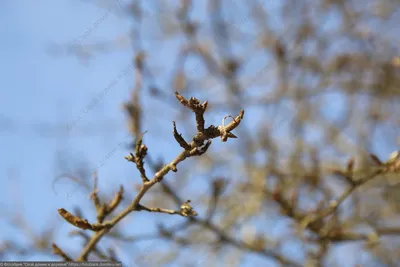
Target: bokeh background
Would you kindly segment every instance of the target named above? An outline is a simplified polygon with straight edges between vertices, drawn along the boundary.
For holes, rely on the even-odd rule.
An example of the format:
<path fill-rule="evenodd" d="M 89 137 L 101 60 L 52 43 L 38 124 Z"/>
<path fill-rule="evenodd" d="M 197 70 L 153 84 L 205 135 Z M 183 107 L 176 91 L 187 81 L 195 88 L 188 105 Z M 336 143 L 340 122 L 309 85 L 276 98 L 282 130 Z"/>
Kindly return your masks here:
<path fill-rule="evenodd" d="M 0 75 L 2 83 L 0 101 L 0 204 L 0 259 L 5 260 L 61 260 L 51 249 L 52 241 L 76 259 L 91 233 L 77 229 L 62 219 L 56 209 L 64 208 L 91 221 L 97 219 L 93 203 L 88 197 L 93 188 L 93 170 L 98 172 L 100 197 L 110 200 L 122 184 L 125 189 L 125 199 L 116 213 L 133 199 L 141 182 L 140 175 L 134 164 L 125 160 L 138 136 L 147 131 L 143 139 L 149 150 L 145 165 L 149 178 L 161 166 L 175 158 L 181 150 L 172 134 L 172 120 L 188 141 L 196 131 L 194 114 L 175 99 L 174 92 L 209 102 L 205 117 L 206 125 L 220 125 L 226 115 L 236 116 L 242 108 L 246 117 L 234 133 L 239 137 L 224 143 L 216 138 L 205 155 L 188 159 L 148 192 L 141 203 L 145 206 L 176 209 L 188 198 L 199 215 L 194 219 L 160 213 L 134 212 L 98 243 L 99 253 L 91 253 L 89 260 L 117 259 L 127 266 L 289 266 L 281 257 L 300 266 L 399 266 L 400 233 L 399 214 L 400 179 L 397 171 L 391 171 L 358 188 L 342 203 L 337 211 L 320 221 L 320 226 L 302 228 L 304 216 L 325 209 L 349 187 L 348 182 L 332 170 L 345 170 L 350 158 L 355 158 L 356 179 L 361 179 L 378 167 L 371 153 L 384 162 L 400 147 L 400 66 L 399 41 L 400 3 L 396 0 L 360 1 L 321 0 L 283 1 L 272 0 L 152 1 L 79 1 L 14 1 L 2 0 L 0 4 Z M 139 76 L 136 70 L 135 58 L 142 55 L 144 68 Z M 335 234 L 323 236 L 322 229 Z M 128 112 L 133 105 L 135 113 Z"/>

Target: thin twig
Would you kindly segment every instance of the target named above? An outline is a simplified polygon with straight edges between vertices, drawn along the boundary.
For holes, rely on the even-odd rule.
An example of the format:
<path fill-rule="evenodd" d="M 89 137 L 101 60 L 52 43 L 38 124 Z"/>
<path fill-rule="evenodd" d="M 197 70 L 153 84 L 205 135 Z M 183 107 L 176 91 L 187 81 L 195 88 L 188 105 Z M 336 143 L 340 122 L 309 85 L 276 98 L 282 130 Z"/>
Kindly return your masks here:
<path fill-rule="evenodd" d="M 143 179 L 143 182 L 138 194 L 130 204 L 129 206 L 111 220 L 103 223 L 104 228 L 98 229 L 86 245 L 77 260 L 78 261 L 87 261 L 88 255 L 93 249 L 104 235 L 110 231 L 115 225 L 133 211 L 138 210 L 156 211 L 171 214 L 179 214 L 185 216 L 193 216 L 197 214 L 188 204 L 189 200 L 182 206 L 179 212 L 164 209 L 150 208 L 146 208 L 139 203 L 148 190 L 157 183 L 162 181 L 165 175 L 167 175 L 170 171 L 177 172 L 177 165 L 189 157 L 202 155 L 206 152 L 211 143 L 211 139 L 222 135 L 223 132 L 219 129 L 223 129 L 225 133 L 231 131 L 239 125 L 245 112 L 242 110 L 239 115 L 231 123 L 226 126 L 220 126 L 216 127 L 212 125 L 204 131 L 204 124 L 200 117 L 202 118 L 207 106 L 207 101 L 202 104 L 201 105 L 199 100 L 192 98 L 188 101 L 176 91 L 176 96 L 179 101 L 186 106 L 196 112 L 196 119 L 198 126 L 198 132 L 193 140 L 189 145 L 191 150 L 184 149 L 178 156 L 155 173 L 154 177 L 150 180 Z M 138 156 L 140 156 L 142 161 L 147 151 L 147 146 L 141 144 L 141 139 L 136 146 L 136 155 L 131 154 L 127 159 L 134 162 L 138 162 Z M 93 229 L 93 226 L 85 221 L 84 226 L 88 229 Z M 77 220 L 81 223 L 83 221 Z"/>

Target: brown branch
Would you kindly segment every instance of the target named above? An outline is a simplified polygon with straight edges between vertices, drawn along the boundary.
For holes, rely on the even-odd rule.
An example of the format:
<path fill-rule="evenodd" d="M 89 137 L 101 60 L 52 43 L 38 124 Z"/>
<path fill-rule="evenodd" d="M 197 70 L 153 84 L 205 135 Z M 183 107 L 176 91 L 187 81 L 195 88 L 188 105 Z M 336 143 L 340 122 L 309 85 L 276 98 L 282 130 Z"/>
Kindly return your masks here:
<path fill-rule="evenodd" d="M 107 223 L 103 224 L 99 223 L 97 224 L 93 224 L 89 223 L 87 219 L 83 219 L 79 217 L 74 215 L 62 208 L 58 209 L 59 214 L 68 222 L 73 225 L 81 229 L 86 230 L 88 229 L 94 231 L 100 231 L 100 230 L 108 228 L 109 226 Z"/>
<path fill-rule="evenodd" d="M 142 210 L 150 212 L 154 212 L 170 214 L 171 215 L 175 214 L 179 214 L 179 215 L 183 216 L 180 212 L 180 211 L 173 210 L 161 208 L 149 208 L 139 204 L 136 209 L 138 211 L 142 211 Z"/>
<path fill-rule="evenodd" d="M 216 234 L 219 238 L 220 241 L 225 242 L 235 247 L 256 253 L 264 256 L 273 258 L 285 266 L 293 266 L 300 267 L 301 265 L 294 262 L 271 250 L 267 249 L 255 249 L 253 245 L 247 243 L 229 236 L 229 235 L 219 228 L 209 220 L 205 220 L 198 218 L 194 217 L 190 217 L 190 222 L 196 223 L 196 224 L 200 225 Z M 181 200 L 177 194 L 170 186 L 165 183 L 162 183 L 164 192 L 165 190 L 168 194 L 176 203 L 181 203 Z M 182 229 L 179 226 L 178 229 Z"/>
<path fill-rule="evenodd" d="M 100 258 L 104 260 L 112 261 L 116 261 L 113 258 L 108 256 L 97 248 L 97 246 L 93 248 L 93 253 L 96 255 Z M 82 237 L 87 243 L 90 239 L 90 236 L 84 232 L 83 231 L 75 230 L 76 231 L 71 231 L 69 234 L 69 236 L 78 236 Z"/>
<path fill-rule="evenodd" d="M 305 217 L 301 223 L 301 226 L 305 228 L 309 225 L 326 217 L 330 215 L 335 212 L 338 208 L 344 201 L 348 197 L 359 187 L 369 181 L 376 177 L 383 172 L 383 169 L 379 169 L 375 171 L 370 175 L 362 179 L 355 181 L 352 180 L 353 184 L 338 197 L 339 198 L 330 202 L 329 207 L 321 211 L 316 214 L 311 214 Z"/>
<path fill-rule="evenodd" d="M 122 185 L 121 185 L 119 190 L 111 201 L 108 205 L 107 208 L 107 213 L 111 213 L 119 204 L 123 199 L 124 189 Z"/>
<path fill-rule="evenodd" d="M 145 182 L 149 181 L 149 180 L 146 175 L 146 173 L 144 167 L 144 159 L 147 154 L 147 146 L 143 144 L 143 137 L 146 132 L 141 136 L 136 143 L 135 148 L 135 154 L 134 156 L 131 152 L 130 155 L 126 156 L 125 159 L 132 162 L 136 164 L 136 166 L 139 171 L 141 175 L 142 181 Z"/>
<path fill-rule="evenodd" d="M 227 235 L 224 231 L 208 221 L 203 220 L 194 218 L 190 218 L 195 222 L 210 230 L 219 236 L 222 242 L 226 242 L 235 247 L 245 250 L 257 253 L 274 259 L 285 266 L 291 266 L 300 267 L 301 265 L 286 258 L 274 251 L 265 248 L 261 249 L 255 249 L 253 245 L 240 240 L 237 240 Z"/>
<path fill-rule="evenodd" d="M 177 90 L 175 93 L 176 97 L 182 104 L 190 109 L 195 113 L 196 117 L 197 128 L 198 132 L 203 132 L 204 130 L 204 125 L 205 123 L 204 118 L 204 114 L 206 110 L 208 103 L 207 101 L 201 104 L 199 100 L 193 97 L 188 100 L 187 100 L 181 95 L 180 95 Z"/>
<path fill-rule="evenodd" d="M 173 131 L 174 137 L 181 147 L 186 150 L 190 150 L 191 149 L 190 145 L 186 142 L 182 136 L 182 135 L 177 132 L 176 125 L 175 121 L 173 121 Z"/>
<path fill-rule="evenodd" d="M 186 203 L 182 204 L 181 208 L 179 211 L 175 210 L 160 208 L 149 208 L 139 204 L 135 210 L 140 211 L 144 210 L 149 212 L 153 212 L 164 213 L 172 215 L 177 214 L 183 216 L 183 217 L 196 216 L 197 214 L 188 203 L 187 201 Z"/>
<path fill-rule="evenodd" d="M 371 239 L 369 234 L 356 233 L 348 231 L 335 231 L 326 236 L 326 238 L 334 242 L 359 241 L 367 241 Z M 400 228 L 396 227 L 392 227 L 394 228 L 380 228 L 374 229 L 374 232 L 379 236 L 387 235 L 391 235 L 400 236 Z"/>
<path fill-rule="evenodd" d="M 53 253 L 62 257 L 64 260 L 65 261 L 69 262 L 73 259 L 64 252 L 54 243 L 52 245 Z"/>
<path fill-rule="evenodd" d="M 198 131 L 193 140 L 189 145 L 191 149 L 190 151 L 184 149 L 176 158 L 156 172 L 153 178 L 150 180 L 143 179 L 142 185 L 137 195 L 127 208 L 117 215 L 111 220 L 100 225 L 96 225 L 98 230 L 91 238 L 84 248 L 77 260 L 78 261 L 86 261 L 90 253 L 104 235 L 110 231 L 116 224 L 133 211 L 144 208 L 144 206 L 140 205 L 140 201 L 148 190 L 157 183 L 162 181 L 165 175 L 171 171 L 176 172 L 177 170 L 176 166 L 188 157 L 203 155 L 211 144 L 211 139 L 220 136 L 222 137 L 223 131 L 230 132 L 238 126 L 244 115 L 244 111 L 242 110 L 239 115 L 231 123 L 226 126 L 212 126 L 214 130 L 208 134 L 204 128 L 204 124 L 196 114 L 196 119 L 198 126 Z M 179 101 L 186 106 L 191 109 L 202 117 L 207 107 L 207 101 L 202 104 L 201 105 L 199 100 L 192 98 L 188 101 L 176 92 L 176 96 Z M 140 156 L 145 155 L 148 149 L 141 143 L 141 138 L 136 147 L 136 157 L 131 153 L 126 159 L 130 161 L 137 162 L 138 152 Z M 190 207 L 188 201 L 181 206 L 180 214 L 184 216 L 194 216 L 198 214 Z M 75 226 L 79 225 L 77 221 L 87 229 L 91 229 L 87 221 L 77 220 L 72 220 Z M 147 211 L 154 211 L 150 208 L 146 208 Z M 160 209 L 157 211 L 168 211 L 164 209 Z M 94 225 L 91 226 L 93 230 Z"/>
<path fill-rule="evenodd" d="M 92 199 L 96 209 L 97 215 L 97 221 L 100 223 L 102 223 L 106 214 L 105 210 L 106 206 L 101 204 L 101 202 L 98 196 L 98 178 L 97 171 L 94 171 L 93 176 L 94 174 L 94 186 L 93 191 L 89 194 L 89 198 L 91 198 Z"/>

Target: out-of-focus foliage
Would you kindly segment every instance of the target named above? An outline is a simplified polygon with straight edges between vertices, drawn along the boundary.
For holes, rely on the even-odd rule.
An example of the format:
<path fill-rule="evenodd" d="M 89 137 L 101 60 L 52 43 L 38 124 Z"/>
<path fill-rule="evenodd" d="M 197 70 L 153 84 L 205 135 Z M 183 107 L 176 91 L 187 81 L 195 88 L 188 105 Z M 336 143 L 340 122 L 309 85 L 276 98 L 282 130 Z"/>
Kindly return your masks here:
<path fill-rule="evenodd" d="M 290 262 L 306 266 L 399 266 L 400 167 L 389 161 L 389 154 L 400 148 L 400 30 L 400 4 L 397 0 L 357 1 L 329 0 L 205 1 L 119 1 L 121 17 L 132 21 L 132 31 L 129 37 L 135 54 L 143 53 L 143 85 L 135 89 L 128 114 L 130 129 L 135 136 L 144 130 L 138 122 L 143 116 L 155 126 L 164 119 L 161 107 L 140 106 L 136 100 L 139 91 L 182 111 L 175 123 L 186 133 L 195 127 L 193 113 L 185 111 L 174 98 L 173 92 L 177 91 L 188 98 L 192 96 L 208 102 L 206 125 L 213 124 L 227 114 L 236 115 L 240 109 L 246 109 L 246 117 L 234 134 L 239 137 L 222 145 L 215 141 L 207 153 L 182 165 L 172 179 L 167 179 L 150 190 L 143 204 L 154 207 L 178 207 L 190 196 L 191 204 L 200 215 L 182 222 L 166 214 L 157 222 L 158 230 L 153 236 L 167 240 L 172 244 L 168 251 L 159 251 L 156 246 L 143 250 L 138 266 L 160 266 L 169 262 L 182 266 L 274 266 L 280 263 L 288 267 Z M 115 40 L 93 46 L 82 44 L 75 51 L 85 48 L 92 56 L 105 51 L 102 47 L 117 47 Z M 141 240 L 140 236 L 129 238 L 119 229 L 110 236 L 130 243 Z M 157 170 L 159 164 L 149 160 L 147 167 Z M 160 60 L 160 55 L 166 55 L 169 60 Z M 165 135 L 171 135 L 170 129 L 165 129 Z M 349 248 L 355 249 L 356 254 L 349 252 Z M 357 183 L 372 176 L 367 182 Z"/>

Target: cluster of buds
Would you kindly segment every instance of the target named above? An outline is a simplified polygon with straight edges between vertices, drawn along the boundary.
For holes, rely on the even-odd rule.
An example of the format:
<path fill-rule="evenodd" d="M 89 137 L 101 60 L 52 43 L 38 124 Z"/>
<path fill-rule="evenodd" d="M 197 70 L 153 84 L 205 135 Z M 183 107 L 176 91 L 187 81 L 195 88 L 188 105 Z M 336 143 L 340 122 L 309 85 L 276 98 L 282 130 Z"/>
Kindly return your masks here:
<path fill-rule="evenodd" d="M 180 210 L 181 214 L 186 217 L 191 216 L 196 216 L 197 214 L 196 210 L 195 212 L 194 210 L 189 203 L 191 202 L 191 200 L 187 200 L 186 202 L 181 205 Z"/>

